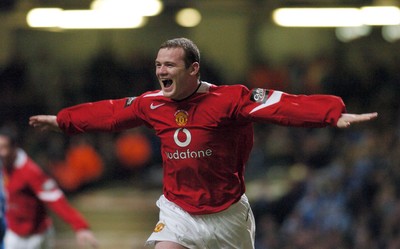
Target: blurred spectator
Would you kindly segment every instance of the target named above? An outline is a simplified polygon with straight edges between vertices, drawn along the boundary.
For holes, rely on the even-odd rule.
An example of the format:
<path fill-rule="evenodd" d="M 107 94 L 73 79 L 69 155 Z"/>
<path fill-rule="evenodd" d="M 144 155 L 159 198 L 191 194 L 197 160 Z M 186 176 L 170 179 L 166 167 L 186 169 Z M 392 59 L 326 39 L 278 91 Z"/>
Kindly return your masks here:
<path fill-rule="evenodd" d="M 148 138 L 140 132 L 141 131 L 136 129 L 131 131 L 123 133 L 117 138 L 115 146 L 116 146 L 116 150 L 117 160 L 119 161 L 120 165 L 128 169 L 140 168 L 147 165 L 151 158 L 152 152 L 150 142 Z"/>
<path fill-rule="evenodd" d="M 65 161 L 57 161 L 52 163 L 50 170 L 59 184 L 65 191 L 72 192 L 77 190 L 83 186 L 99 179 L 103 171 L 103 162 L 100 156 L 84 136 L 73 137 L 70 147 L 67 148 L 65 156 Z"/>

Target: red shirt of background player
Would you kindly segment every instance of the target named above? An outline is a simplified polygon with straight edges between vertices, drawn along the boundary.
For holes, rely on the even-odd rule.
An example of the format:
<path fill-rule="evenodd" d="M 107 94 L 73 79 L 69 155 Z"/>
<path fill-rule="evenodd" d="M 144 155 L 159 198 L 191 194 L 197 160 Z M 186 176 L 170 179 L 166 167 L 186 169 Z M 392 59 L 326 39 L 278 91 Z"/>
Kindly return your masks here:
<path fill-rule="evenodd" d="M 54 180 L 50 178 L 41 170 L 39 166 L 35 164 L 22 149 L 18 149 L 17 156 L 15 160 L 14 166 L 11 170 L 3 167 L 7 197 L 6 219 L 8 228 L 20 236 L 27 236 L 42 233 L 50 227 L 52 223 L 47 211 L 47 206 L 67 223 L 76 231 L 83 229 L 88 229 L 88 224 L 80 214 L 75 209 L 70 206 L 61 190 L 57 186 Z"/>

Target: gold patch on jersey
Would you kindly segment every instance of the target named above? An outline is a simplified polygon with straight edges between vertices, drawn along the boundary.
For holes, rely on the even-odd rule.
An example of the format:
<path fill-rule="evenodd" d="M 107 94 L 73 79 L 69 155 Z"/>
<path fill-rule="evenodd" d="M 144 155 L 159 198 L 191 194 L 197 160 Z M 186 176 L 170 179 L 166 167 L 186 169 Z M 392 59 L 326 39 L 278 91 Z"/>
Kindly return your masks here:
<path fill-rule="evenodd" d="M 187 124 L 188 120 L 188 113 L 186 111 L 182 110 L 178 110 L 174 115 L 175 115 L 175 120 L 178 126 L 185 126 Z"/>
<path fill-rule="evenodd" d="M 158 233 L 159 232 L 164 229 L 165 225 L 165 224 L 161 222 L 157 224 L 154 229 L 154 232 Z"/>

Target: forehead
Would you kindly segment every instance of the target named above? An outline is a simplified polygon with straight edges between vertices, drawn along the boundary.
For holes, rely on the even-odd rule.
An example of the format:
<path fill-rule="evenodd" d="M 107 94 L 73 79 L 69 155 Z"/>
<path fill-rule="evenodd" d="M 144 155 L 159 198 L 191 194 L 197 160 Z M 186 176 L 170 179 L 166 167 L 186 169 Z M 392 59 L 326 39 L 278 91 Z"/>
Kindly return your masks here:
<path fill-rule="evenodd" d="M 156 61 L 159 62 L 168 62 L 166 61 L 176 62 L 183 61 L 184 59 L 184 52 L 183 48 L 178 47 L 176 48 L 163 48 L 159 50 L 157 56 Z"/>

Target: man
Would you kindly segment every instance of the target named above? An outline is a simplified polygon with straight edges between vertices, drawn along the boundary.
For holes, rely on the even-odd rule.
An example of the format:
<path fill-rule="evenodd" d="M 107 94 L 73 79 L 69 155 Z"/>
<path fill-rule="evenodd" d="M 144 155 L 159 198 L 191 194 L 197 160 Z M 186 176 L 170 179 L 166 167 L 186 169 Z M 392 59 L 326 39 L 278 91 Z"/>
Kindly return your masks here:
<path fill-rule="evenodd" d="M 5 187 L 7 194 L 7 205 L 6 212 L 7 228 L 4 241 L 6 249 L 48 249 L 53 248 L 52 243 L 52 224 L 47 212 L 46 205 L 73 228 L 76 232 L 77 243 L 82 246 L 88 244 L 95 248 L 98 243 L 90 230 L 88 224 L 80 214 L 70 206 L 62 192 L 57 186 L 54 180 L 48 177 L 22 149 L 18 148 L 17 143 L 17 135 L 10 129 L 0 128 L 0 164 L 2 167 L 5 181 Z"/>
<path fill-rule="evenodd" d="M 57 116 L 45 115 L 32 116 L 29 124 L 41 130 L 60 130 L 70 134 L 95 131 L 119 131 L 143 125 L 153 128 L 161 140 L 164 176 L 164 193 L 157 202 L 160 212 L 160 219 L 147 243 L 158 249 L 206 248 L 213 249 L 228 248 L 247 249 L 254 248 L 254 218 L 245 194 L 244 170 L 253 142 L 253 131 L 252 122 L 270 122 L 291 126 L 316 127 L 333 126 L 344 128 L 353 123 L 369 120 L 376 117 L 377 113 L 357 115 L 345 113 L 343 101 L 339 97 L 322 95 L 306 96 L 302 95 L 296 96 L 277 91 L 262 89 L 249 90 L 241 85 L 217 86 L 199 80 L 200 56 L 198 48 L 193 42 L 185 38 L 178 38 L 167 41 L 161 45 L 155 63 L 157 76 L 162 90 L 145 93 L 139 97 L 82 104 L 62 110 Z"/>
<path fill-rule="evenodd" d="M 0 249 L 4 249 L 4 245 L 3 241 L 6 229 L 5 214 L 5 201 L 4 190 L 3 177 L 1 171 L 0 172 Z"/>

